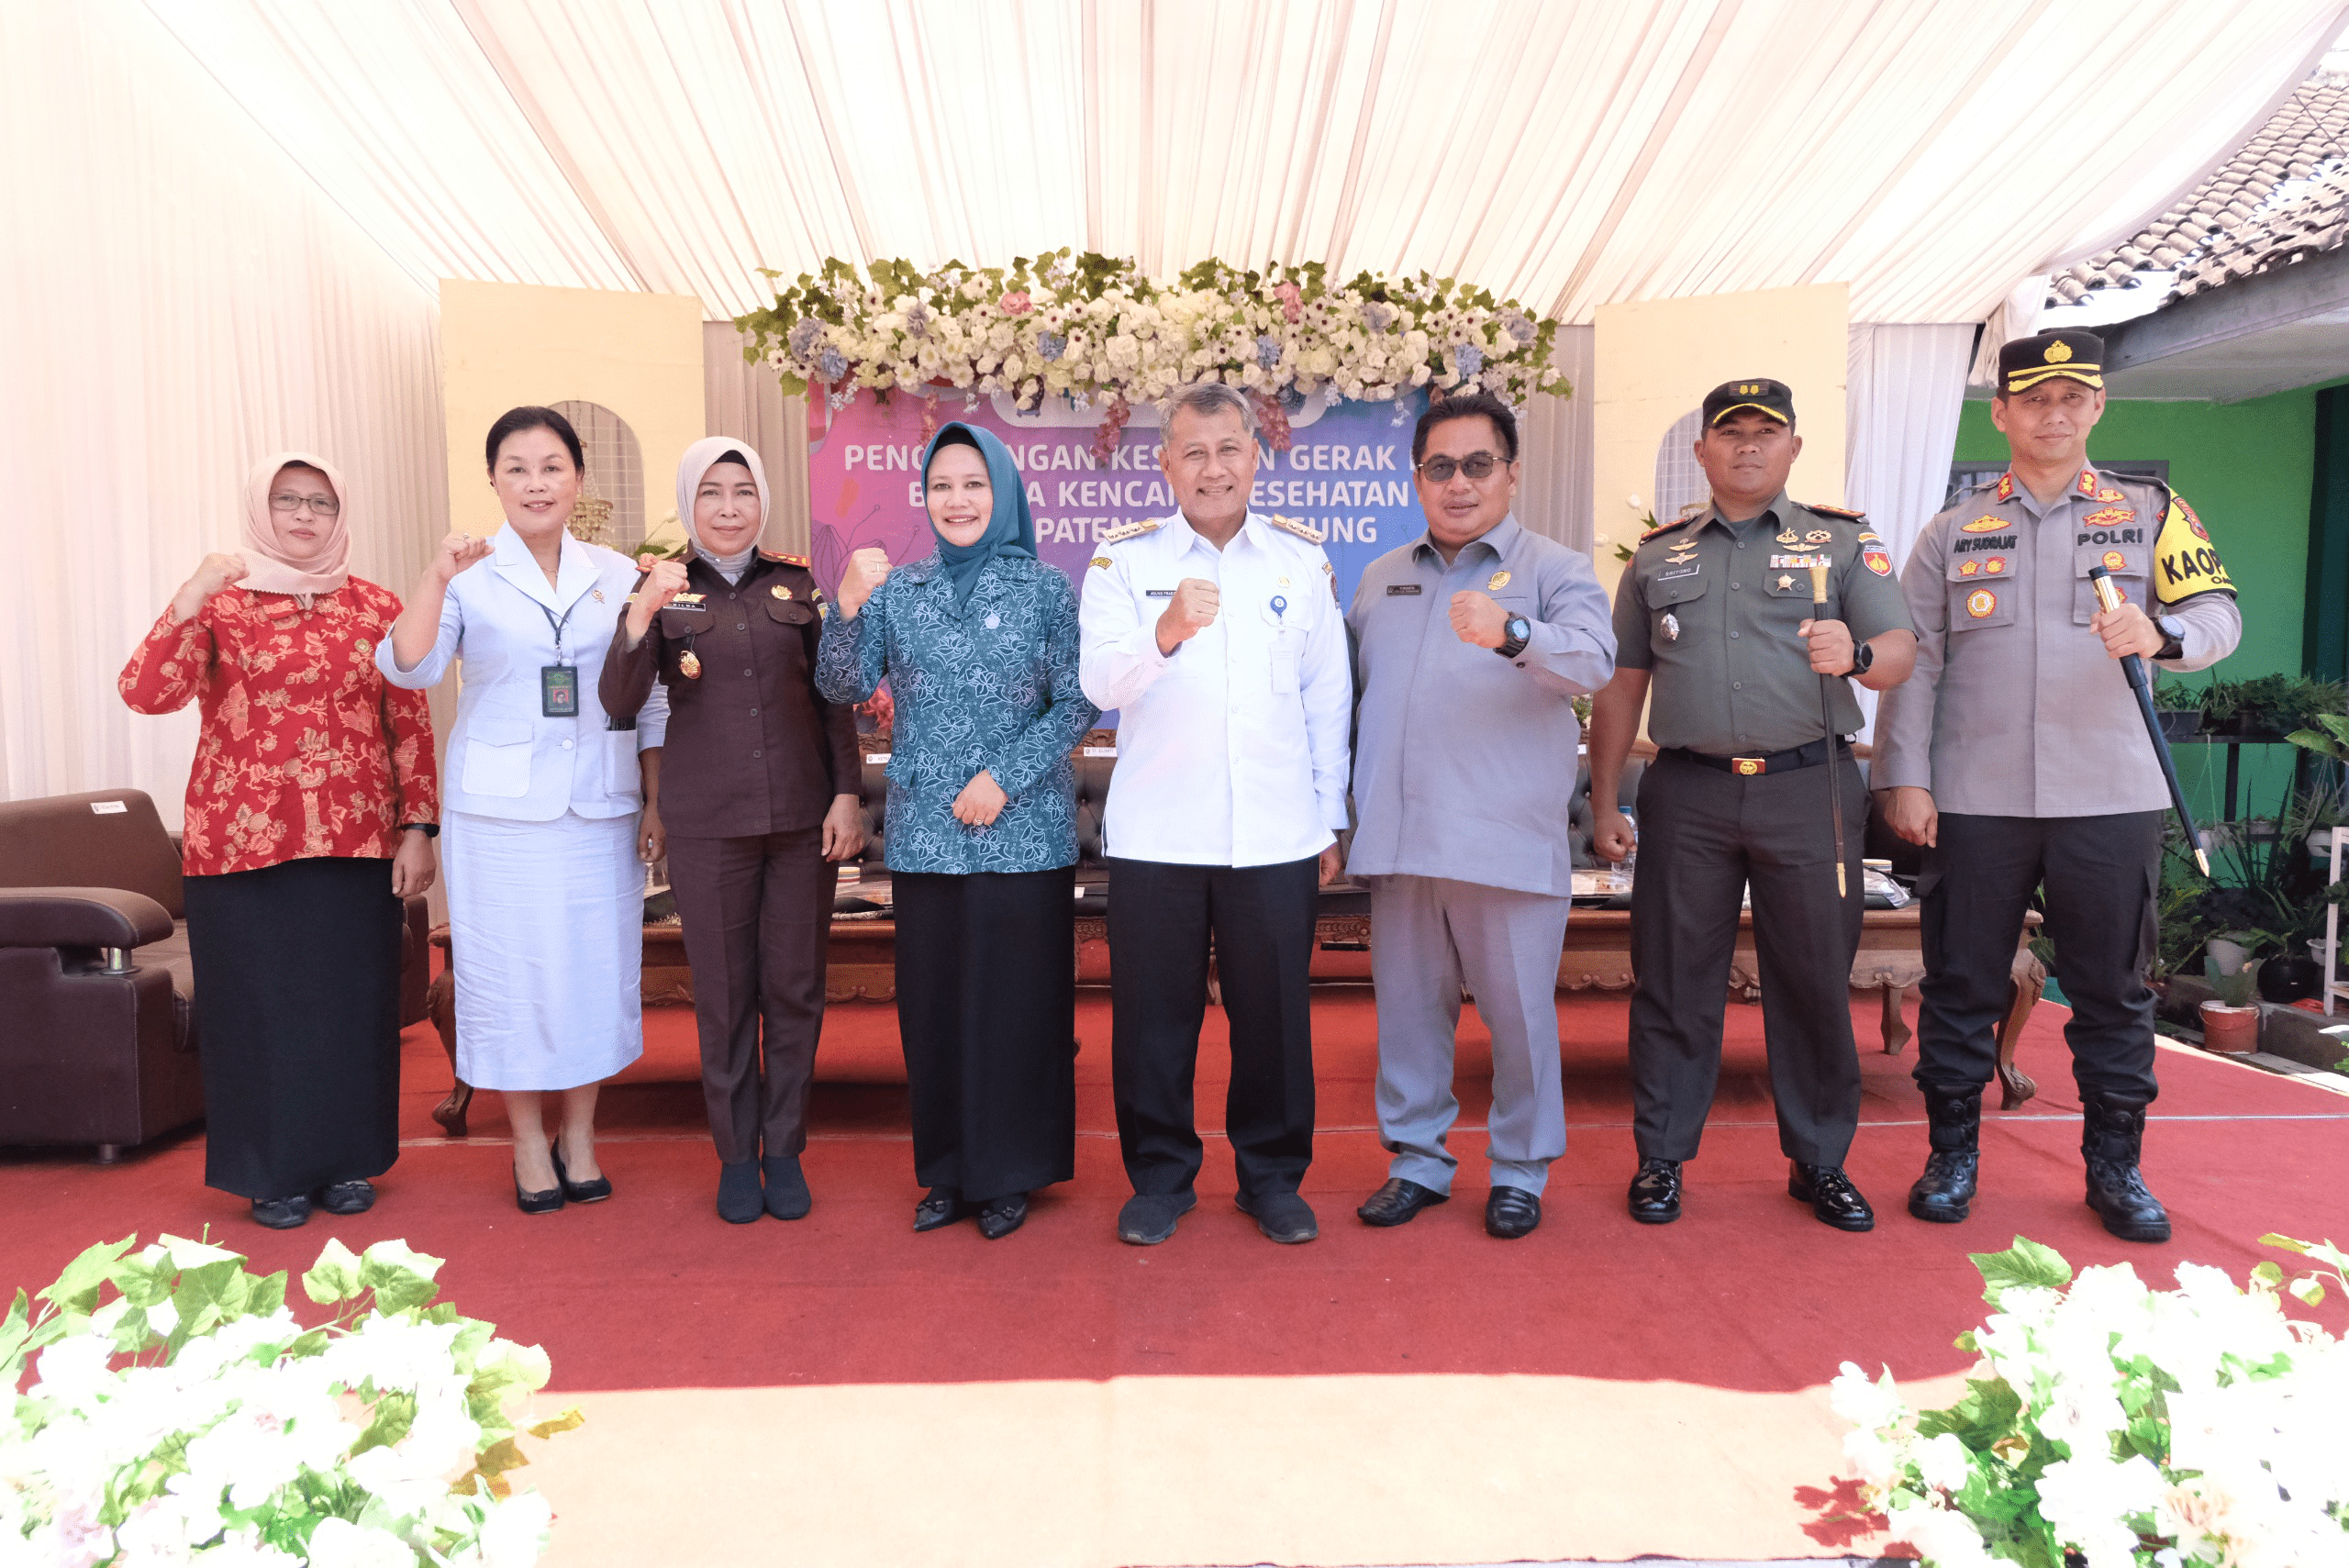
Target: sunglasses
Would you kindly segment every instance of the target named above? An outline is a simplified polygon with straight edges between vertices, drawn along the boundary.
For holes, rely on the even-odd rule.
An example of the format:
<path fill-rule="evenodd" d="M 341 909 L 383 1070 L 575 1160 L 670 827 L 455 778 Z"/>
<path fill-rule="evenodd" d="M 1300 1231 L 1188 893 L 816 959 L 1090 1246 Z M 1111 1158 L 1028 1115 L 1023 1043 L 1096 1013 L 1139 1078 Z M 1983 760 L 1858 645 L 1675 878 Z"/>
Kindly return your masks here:
<path fill-rule="evenodd" d="M 1417 465 L 1419 472 L 1430 482 L 1440 484 L 1449 483 L 1456 473 L 1464 474 L 1472 481 L 1481 482 L 1490 477 L 1499 468 L 1505 465 L 1505 461 L 1489 452 L 1479 451 L 1459 461 L 1445 455 L 1428 459 Z"/>

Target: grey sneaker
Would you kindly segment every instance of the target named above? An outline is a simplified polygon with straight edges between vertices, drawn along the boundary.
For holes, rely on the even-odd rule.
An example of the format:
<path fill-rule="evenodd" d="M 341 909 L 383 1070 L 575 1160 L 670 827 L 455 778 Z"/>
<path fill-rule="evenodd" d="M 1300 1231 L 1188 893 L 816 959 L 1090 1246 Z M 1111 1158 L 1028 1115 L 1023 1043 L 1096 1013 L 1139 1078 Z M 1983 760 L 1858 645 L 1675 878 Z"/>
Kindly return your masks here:
<path fill-rule="evenodd" d="M 1120 1240 L 1136 1245 L 1157 1245 L 1173 1237 L 1179 1218 L 1196 1206 L 1196 1192 L 1186 1190 L 1175 1194 L 1157 1195 L 1137 1194 L 1122 1207 L 1117 1226 Z"/>
<path fill-rule="evenodd" d="M 1255 1218 L 1264 1236 L 1278 1243 L 1292 1244 L 1311 1241 L 1318 1237 L 1318 1220 L 1307 1201 L 1294 1192 L 1278 1192 L 1252 1196 L 1243 1191 L 1237 1195 L 1237 1207 Z"/>

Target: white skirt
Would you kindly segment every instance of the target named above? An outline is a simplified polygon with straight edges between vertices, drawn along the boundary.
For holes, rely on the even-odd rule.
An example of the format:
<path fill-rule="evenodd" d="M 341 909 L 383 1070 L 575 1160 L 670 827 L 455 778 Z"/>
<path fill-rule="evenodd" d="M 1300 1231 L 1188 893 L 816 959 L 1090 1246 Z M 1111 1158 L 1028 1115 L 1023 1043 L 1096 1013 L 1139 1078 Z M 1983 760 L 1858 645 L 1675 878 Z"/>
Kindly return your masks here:
<path fill-rule="evenodd" d="M 451 930 L 458 1077 L 479 1089 L 553 1091 L 596 1083 L 620 1071 L 643 1053 L 640 1013 L 643 868 L 635 856 L 636 815 L 588 819 L 570 812 L 551 822 L 525 822 L 450 811 L 443 817 L 442 862 Z"/>

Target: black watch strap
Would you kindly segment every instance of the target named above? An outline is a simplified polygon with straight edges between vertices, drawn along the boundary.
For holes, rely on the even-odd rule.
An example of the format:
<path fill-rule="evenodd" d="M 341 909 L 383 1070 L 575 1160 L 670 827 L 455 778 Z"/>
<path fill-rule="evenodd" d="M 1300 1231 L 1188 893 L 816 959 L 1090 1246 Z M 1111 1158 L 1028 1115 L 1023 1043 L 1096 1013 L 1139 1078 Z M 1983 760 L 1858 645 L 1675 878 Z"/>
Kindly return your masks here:
<path fill-rule="evenodd" d="M 1513 660 L 1522 653 L 1531 643 L 1531 621 L 1520 616 L 1510 616 L 1505 622 L 1505 640 L 1494 651 L 1502 658 Z"/>
<path fill-rule="evenodd" d="M 401 823 L 398 828 L 402 831 L 414 830 L 422 832 L 429 839 L 437 838 L 441 830 L 437 823 Z"/>
<path fill-rule="evenodd" d="M 1864 641 L 1855 645 L 1852 667 L 1845 673 L 1847 677 L 1856 677 L 1866 673 L 1872 667 L 1875 656 L 1872 643 Z"/>

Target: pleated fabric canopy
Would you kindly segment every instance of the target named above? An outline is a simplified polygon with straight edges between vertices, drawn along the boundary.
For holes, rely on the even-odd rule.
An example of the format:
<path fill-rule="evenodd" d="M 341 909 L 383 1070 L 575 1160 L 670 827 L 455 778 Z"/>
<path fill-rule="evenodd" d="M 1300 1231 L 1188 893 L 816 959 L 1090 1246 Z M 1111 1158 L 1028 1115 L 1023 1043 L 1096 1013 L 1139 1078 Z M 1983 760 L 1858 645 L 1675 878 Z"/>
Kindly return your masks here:
<path fill-rule="evenodd" d="M 2336 0 L 372 0 L 362 6 L 277 0 L 147 0 L 149 10 L 409 274 L 691 294 L 722 317 L 766 302 L 762 266 L 795 275 L 829 257 L 996 263 L 1063 245 L 1134 257 L 1158 273 L 1211 256 L 1459 276 L 1576 322 L 1606 302 L 1849 280 L 1855 320 L 1893 323 L 1983 319 L 2021 280 L 2110 245 L 2195 183 L 2291 91 L 2342 21 Z"/>

